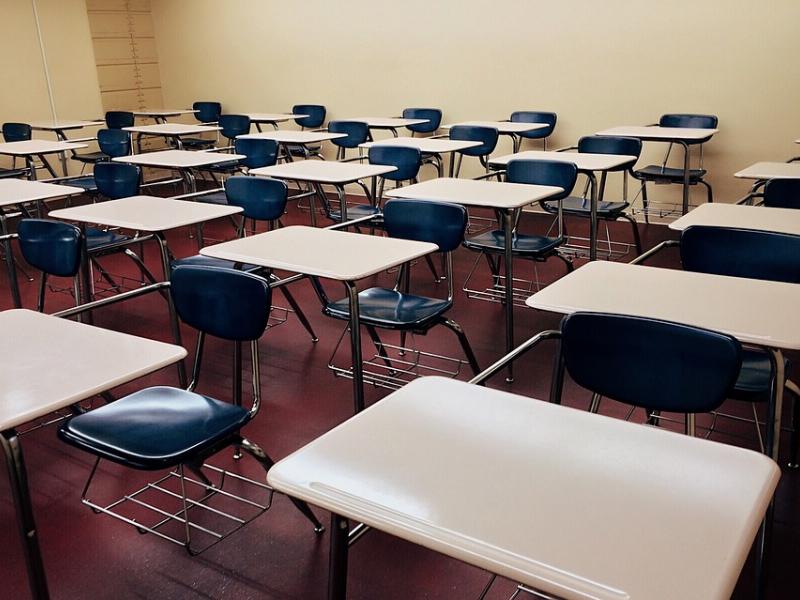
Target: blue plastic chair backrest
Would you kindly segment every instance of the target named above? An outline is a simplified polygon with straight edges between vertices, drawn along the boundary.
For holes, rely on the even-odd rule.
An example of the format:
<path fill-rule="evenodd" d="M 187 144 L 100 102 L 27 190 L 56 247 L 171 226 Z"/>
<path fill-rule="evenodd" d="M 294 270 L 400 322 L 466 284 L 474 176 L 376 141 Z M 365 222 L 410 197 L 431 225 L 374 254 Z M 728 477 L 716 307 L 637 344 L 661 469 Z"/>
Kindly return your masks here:
<path fill-rule="evenodd" d="M 238 160 L 240 164 L 250 169 L 275 165 L 278 158 L 278 144 L 275 140 L 254 138 L 239 138 L 234 141 L 234 153 L 247 156 L 246 158 Z"/>
<path fill-rule="evenodd" d="M 691 128 L 712 129 L 718 127 L 718 117 L 714 115 L 690 114 L 663 114 L 659 121 L 659 125 L 663 127 L 676 127 Z"/>
<path fill-rule="evenodd" d="M 397 170 L 383 175 L 384 178 L 394 181 L 404 181 L 416 178 L 421 167 L 422 161 L 422 155 L 418 148 L 402 146 L 386 145 L 377 145 L 369 147 L 368 154 L 368 159 L 370 164 L 395 166 Z"/>
<path fill-rule="evenodd" d="M 270 221 L 280 218 L 285 211 L 288 195 L 288 187 L 284 181 L 273 179 L 249 176 L 234 176 L 227 179 L 225 183 L 225 191 L 229 205 L 242 207 L 244 217 L 257 220 Z"/>
<path fill-rule="evenodd" d="M 95 164 L 93 175 L 98 192 L 110 200 L 138 195 L 141 175 L 141 168 L 137 165 L 108 161 Z"/>
<path fill-rule="evenodd" d="M 741 364 L 741 344 L 734 338 L 725 334 L 677 323 L 624 315 L 578 312 L 562 320 L 562 352 L 567 372 L 578 385 L 609 398 L 630 405 L 649 409 L 687 413 L 709 412 L 722 404 L 737 379 Z"/>
<path fill-rule="evenodd" d="M 222 107 L 221 103 L 213 101 L 199 101 L 193 103 L 192 108 L 198 112 L 194 113 L 195 118 L 202 123 L 206 123 L 217 122 L 222 112 Z"/>
<path fill-rule="evenodd" d="M 764 207 L 795 209 L 800 209 L 800 179 L 774 179 L 768 181 L 765 186 L 763 194 L 763 203 Z"/>
<path fill-rule="evenodd" d="M 618 171 L 625 170 L 632 166 L 640 156 L 642 148 L 642 141 L 636 138 L 613 136 L 598 136 L 585 136 L 580 138 L 578 142 L 578 152 L 586 153 L 624 155 L 637 157 L 636 159 L 626 164 L 610 169 L 612 171 Z"/>
<path fill-rule="evenodd" d="M 533 111 L 516 111 L 511 114 L 510 120 L 513 122 L 530 123 L 542 123 L 548 126 L 528 132 L 523 132 L 519 134 L 522 137 L 534 139 L 538 139 L 547 137 L 553 133 L 557 120 L 557 114 L 553 112 Z"/>
<path fill-rule="evenodd" d="M 2 128 L 3 137 L 5 142 L 13 142 L 30 140 L 32 136 L 32 129 L 30 125 L 25 123 L 7 122 L 8 123 L 3 123 Z"/>
<path fill-rule="evenodd" d="M 200 331 L 216 337 L 236 341 L 250 341 L 259 339 L 266 329 L 271 306 L 271 289 L 266 280 L 261 277 L 233 269 L 221 267 L 183 265 L 173 269 L 171 277 L 171 292 L 178 315 L 183 322 Z"/>
<path fill-rule="evenodd" d="M 129 133 L 118 129 L 100 129 L 97 133 L 97 139 L 100 151 L 112 158 L 129 155 L 131 149 Z"/>
<path fill-rule="evenodd" d="M 459 151 L 463 154 L 471 156 L 486 156 L 492 153 L 497 145 L 499 133 L 497 129 L 490 127 L 466 125 L 456 125 L 450 128 L 449 134 L 449 138 L 453 140 L 481 142 L 481 145 Z"/>
<path fill-rule="evenodd" d="M 357 121 L 335 120 L 329 122 L 328 129 L 329 133 L 347 134 L 347 137 L 332 139 L 331 142 L 339 147 L 350 148 L 356 148 L 361 144 L 366 142 L 369 136 L 369 130 L 368 126 L 365 122 Z"/>
<path fill-rule="evenodd" d="M 571 192 L 577 179 L 578 171 L 575 163 L 548 160 L 528 159 L 513 159 L 507 163 L 506 172 L 506 181 L 513 183 L 554 186 L 563 188 L 564 192 L 550 197 L 548 200 L 556 200 L 566 198 Z"/>
<path fill-rule="evenodd" d="M 225 137 L 232 140 L 238 136 L 250 133 L 251 122 L 249 116 L 237 114 L 223 114 L 219 116 L 218 123 L 221 129 L 220 133 Z"/>
<path fill-rule="evenodd" d="M 386 202 L 383 213 L 385 229 L 390 237 L 399 238 L 436 244 L 441 252 L 449 252 L 459 247 L 463 241 L 468 219 L 467 212 L 463 206 L 444 202 L 403 199 L 393 199 Z"/>
<path fill-rule="evenodd" d="M 81 265 L 81 257 L 84 241 L 80 228 L 65 222 L 47 219 L 22 219 L 19 223 L 17 229 L 19 245 L 22 255 L 30 265 L 50 275 L 64 277 L 74 277 L 78 272 Z"/>
<path fill-rule="evenodd" d="M 108 111 L 105 115 L 105 120 L 107 128 L 112 129 L 121 129 L 125 127 L 133 127 L 135 119 L 133 112 L 127 111 Z"/>
<path fill-rule="evenodd" d="M 326 114 L 326 107 L 322 105 L 304 104 L 299 104 L 292 107 L 293 114 L 302 114 L 308 116 L 296 118 L 295 121 L 299 126 L 306 128 L 316 128 L 321 127 L 325 120 Z"/>
<path fill-rule="evenodd" d="M 712 274 L 791 283 L 800 283 L 800 236 L 780 233 L 721 227 L 692 226 L 682 232 L 680 242 L 680 254 L 684 270 Z"/>
<path fill-rule="evenodd" d="M 406 126 L 411 131 L 421 133 L 431 133 L 436 131 L 440 126 L 442 118 L 442 110 L 435 108 L 405 108 L 402 113 L 402 117 L 409 119 L 427 119 L 429 122 L 413 125 Z"/>

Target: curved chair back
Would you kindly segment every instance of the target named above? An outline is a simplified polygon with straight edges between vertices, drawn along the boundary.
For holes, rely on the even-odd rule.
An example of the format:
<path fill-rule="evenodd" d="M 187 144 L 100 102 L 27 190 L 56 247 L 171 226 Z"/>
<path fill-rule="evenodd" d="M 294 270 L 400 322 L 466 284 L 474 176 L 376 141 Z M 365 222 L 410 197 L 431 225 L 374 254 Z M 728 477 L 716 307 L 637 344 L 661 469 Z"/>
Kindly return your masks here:
<path fill-rule="evenodd" d="M 412 147 L 388 145 L 378 145 L 369 147 L 368 158 L 370 164 L 395 166 L 397 170 L 386 174 L 382 176 L 386 179 L 397 181 L 401 181 L 412 180 L 416 178 L 421 167 L 422 163 L 422 156 L 420 150 Z"/>
<path fill-rule="evenodd" d="M 391 199 L 384 206 L 384 225 L 389 236 L 399 238 L 436 244 L 441 252 L 450 252 L 459 247 L 463 241 L 468 219 L 467 211 L 463 206 L 444 202 L 403 199 Z"/>
<path fill-rule="evenodd" d="M 234 140 L 234 153 L 245 155 L 246 158 L 239 160 L 239 164 L 251 169 L 275 165 L 278 157 L 278 144 L 275 140 L 254 138 L 245 138 Z"/>
<path fill-rule="evenodd" d="M 19 223 L 17 229 L 20 250 L 25 260 L 31 265 L 45 274 L 62 277 L 74 277 L 79 271 L 81 264 L 81 256 L 84 243 L 84 239 L 80 228 L 68 223 L 47 219 L 22 219 Z"/>
<path fill-rule="evenodd" d="M 800 209 L 800 180 L 796 179 L 775 179 L 767 181 L 763 194 L 763 205 L 767 207 L 794 209 Z"/>
<path fill-rule="evenodd" d="M 702 129 L 712 129 L 718 127 L 718 117 L 714 115 L 690 114 L 663 114 L 659 121 L 659 126 L 666 127 L 698 128 Z"/>
<path fill-rule="evenodd" d="M 680 251 L 683 268 L 688 271 L 772 281 L 800 283 L 800 236 L 779 233 L 720 227 L 692 226 L 682 232 L 680 242 Z"/>
<path fill-rule="evenodd" d="M 677 323 L 631 316 L 595 313 L 575 313 L 562 320 L 562 354 L 567 372 L 577 384 L 598 394 L 630 405 L 649 409 L 687 413 L 709 412 L 722 404 L 735 383 L 741 366 L 741 345 L 735 338 L 724 334 Z"/>
<path fill-rule="evenodd" d="M 271 289 L 266 280 L 258 276 L 233 269 L 220 267 L 183 265 L 173 269 L 171 277 L 171 292 L 177 313 L 182 321 L 201 332 L 224 339 L 236 341 L 254 341 L 261 337 L 266 328 L 271 306 Z"/>
<path fill-rule="evenodd" d="M 241 135 L 249 134 L 251 123 L 249 116 L 236 114 L 223 114 L 219 116 L 218 123 L 221 129 L 220 133 L 225 137 L 232 140 Z"/>
<path fill-rule="evenodd" d="M 225 189 L 228 205 L 242 207 L 243 217 L 263 221 L 270 221 L 277 220 L 283 214 L 286 207 L 288 195 L 288 186 L 280 180 L 248 176 L 234 176 L 227 179 L 225 183 Z"/>
<path fill-rule="evenodd" d="M 585 153 L 607 154 L 620 155 L 626 155 L 635 157 L 634 161 L 609 170 L 614 171 L 620 171 L 625 170 L 633 166 L 640 156 L 642 148 L 642 141 L 636 138 L 613 136 L 585 136 L 580 138 L 578 142 L 578 152 Z"/>
<path fill-rule="evenodd" d="M 365 122 L 357 121 L 335 120 L 328 123 L 328 131 L 332 133 L 345 134 L 348 136 L 346 137 L 329 140 L 335 145 L 341 148 L 356 148 L 361 144 L 367 141 L 369 137 L 369 130 L 368 126 Z"/>
<path fill-rule="evenodd" d="M 105 120 L 107 128 L 112 129 L 121 129 L 125 127 L 130 127 L 134 126 L 135 117 L 133 113 L 129 111 L 108 111 L 105 115 Z"/>
<path fill-rule="evenodd" d="M 514 159 L 508 162 L 506 172 L 506 181 L 513 183 L 553 186 L 563 188 L 564 192 L 548 198 L 548 200 L 557 200 L 565 198 L 571 193 L 577 179 L 578 171 L 575 163 L 547 160 L 523 159 Z"/>
<path fill-rule="evenodd" d="M 496 147 L 499 135 L 497 129 L 490 127 L 466 125 L 456 125 L 450 128 L 449 135 L 450 139 L 464 141 L 474 141 L 481 142 L 482 145 L 460 150 L 462 154 L 470 156 L 486 156 L 492 153 Z"/>
<path fill-rule="evenodd" d="M 295 121 L 298 125 L 304 128 L 316 128 L 321 127 L 325 120 L 326 114 L 326 107 L 322 105 L 304 104 L 293 105 L 292 110 L 293 114 L 302 114 L 308 116 L 296 118 Z"/>
<path fill-rule="evenodd" d="M 194 113 L 195 118 L 202 123 L 208 123 L 217 122 L 222 112 L 222 107 L 221 103 L 213 101 L 199 101 L 193 103 L 192 108 L 198 112 Z"/>
<path fill-rule="evenodd" d="M 2 133 L 5 142 L 13 142 L 30 140 L 32 136 L 32 129 L 30 125 L 25 123 L 12 122 L 8 122 L 2 124 Z"/>
<path fill-rule="evenodd" d="M 138 195 L 141 175 L 141 168 L 137 165 L 110 161 L 97 163 L 94 168 L 94 177 L 98 192 L 110 200 Z"/>
<path fill-rule="evenodd" d="M 100 151 L 112 158 L 129 155 L 131 150 L 130 135 L 126 132 L 119 129 L 100 129 L 97 133 L 97 139 Z"/>
<path fill-rule="evenodd" d="M 417 133 L 433 133 L 439 128 L 442 118 L 442 110 L 435 108 L 405 108 L 402 113 L 402 118 L 413 119 L 427 119 L 429 122 L 406 126 L 411 131 Z"/>
<path fill-rule="evenodd" d="M 557 114 L 553 112 L 531 111 L 516 111 L 512 113 L 510 118 L 511 122 L 532 123 L 542 123 L 548 125 L 546 127 L 527 132 L 523 132 L 519 134 L 522 137 L 532 139 L 539 139 L 548 137 L 553 133 L 557 120 Z"/>

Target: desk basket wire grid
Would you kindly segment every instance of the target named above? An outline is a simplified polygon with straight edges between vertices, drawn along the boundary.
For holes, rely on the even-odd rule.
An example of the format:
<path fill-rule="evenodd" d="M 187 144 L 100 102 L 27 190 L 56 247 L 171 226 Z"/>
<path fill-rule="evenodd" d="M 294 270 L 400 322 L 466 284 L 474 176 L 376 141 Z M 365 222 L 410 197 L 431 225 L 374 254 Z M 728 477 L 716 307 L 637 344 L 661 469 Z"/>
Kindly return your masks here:
<path fill-rule="evenodd" d="M 434 375 L 453 378 L 458 376 L 468 361 L 422 350 L 417 347 L 417 336 L 412 332 L 409 337 L 410 345 L 390 344 L 375 338 L 372 343 L 375 349 L 373 356 L 363 361 L 363 378 L 365 383 L 378 387 L 391 390 L 397 390 L 418 377 Z M 336 366 L 335 359 L 345 337 L 350 330 L 348 325 L 339 337 L 328 362 L 328 367 L 338 377 L 353 379 L 352 366 Z"/>
<path fill-rule="evenodd" d="M 270 486 L 236 473 L 207 464 L 201 466 L 181 465 L 160 478 L 108 504 L 97 503 L 87 496 L 101 459 L 97 458 L 83 490 L 81 500 L 95 512 L 108 515 L 135 527 L 140 534 L 150 533 L 185 548 L 192 557 L 204 552 L 271 508 L 274 491 Z M 236 488 L 237 493 L 223 489 L 227 483 Z M 205 475 L 204 470 L 217 478 L 216 484 Z M 264 496 L 264 500 L 247 497 L 245 493 L 252 496 Z M 194 477 L 184 473 L 187 469 L 193 473 Z"/>

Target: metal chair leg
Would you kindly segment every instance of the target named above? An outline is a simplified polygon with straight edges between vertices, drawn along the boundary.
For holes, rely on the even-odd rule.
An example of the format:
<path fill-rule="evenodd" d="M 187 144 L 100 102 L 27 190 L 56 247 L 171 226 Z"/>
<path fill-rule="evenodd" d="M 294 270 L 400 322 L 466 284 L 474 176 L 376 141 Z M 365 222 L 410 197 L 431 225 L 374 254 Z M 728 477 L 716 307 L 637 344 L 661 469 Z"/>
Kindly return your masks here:
<path fill-rule="evenodd" d="M 601 395 L 597 393 L 593 393 L 589 408 L 589 412 L 597 414 L 599 411 L 600 403 L 602 399 Z"/>
<path fill-rule="evenodd" d="M 279 288 L 292 309 L 303 326 L 307 331 L 311 337 L 311 341 L 315 343 L 319 341 L 319 339 L 312 327 L 305 314 L 291 293 L 286 287 L 283 286 Z"/>
<path fill-rule="evenodd" d="M 479 365 L 469 342 L 461 326 L 451 319 L 444 318 L 441 323 L 454 332 L 458 338 L 463 350 L 472 369 L 475 375 L 481 372 Z"/>
<path fill-rule="evenodd" d="M 642 251 L 642 247 L 640 234 L 638 229 L 638 225 L 634 218 L 626 214 L 622 214 L 620 217 L 630 222 L 632 229 L 637 255 L 641 255 Z"/>
<path fill-rule="evenodd" d="M 713 193 L 711 185 L 701 179 L 699 183 L 703 185 L 707 188 L 707 202 L 709 203 L 713 203 Z"/>
<path fill-rule="evenodd" d="M 434 278 L 434 283 L 438 283 L 441 279 L 433 262 L 429 254 L 424 256 L 426 263 Z"/>
<path fill-rule="evenodd" d="M 641 185 L 641 190 L 643 210 L 646 224 L 649 224 L 649 203 L 647 195 L 646 181 L 642 180 Z"/>
<path fill-rule="evenodd" d="M 366 329 L 379 355 L 388 368 L 392 369 L 391 360 L 386 352 L 385 348 L 375 328 L 371 326 L 366 326 Z M 394 370 L 390 370 L 390 374 L 393 374 Z"/>
<path fill-rule="evenodd" d="M 800 389 L 792 380 L 787 380 L 784 387 L 791 392 L 794 397 L 792 409 L 792 426 L 793 430 L 790 439 L 789 460 L 787 466 L 792 469 L 798 469 L 798 447 L 800 444 Z"/>
<path fill-rule="evenodd" d="M 262 465 L 266 473 L 274 465 L 274 461 L 259 446 L 245 438 L 240 438 L 236 444 L 242 450 L 246 452 Z M 297 509 L 313 524 L 315 533 L 320 534 L 324 531 L 324 527 L 305 501 L 288 496 Z"/>

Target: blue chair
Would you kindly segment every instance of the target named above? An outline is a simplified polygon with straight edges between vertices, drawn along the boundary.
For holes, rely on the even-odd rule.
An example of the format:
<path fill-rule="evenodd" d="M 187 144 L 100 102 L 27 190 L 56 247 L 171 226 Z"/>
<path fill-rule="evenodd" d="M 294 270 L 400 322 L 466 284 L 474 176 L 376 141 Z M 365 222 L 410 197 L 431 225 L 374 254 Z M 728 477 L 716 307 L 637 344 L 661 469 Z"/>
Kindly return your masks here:
<path fill-rule="evenodd" d="M 218 123 L 221 128 L 220 134 L 229 140 L 230 144 L 233 145 L 233 143 L 238 136 L 250 133 L 251 123 L 249 116 L 236 114 L 223 114 L 219 116 Z"/>
<path fill-rule="evenodd" d="M 662 165 L 650 165 L 632 172 L 633 176 L 641 182 L 641 189 L 643 205 L 645 209 L 645 217 L 649 220 L 648 213 L 649 203 L 646 184 L 650 182 L 658 184 L 684 184 L 684 167 L 676 168 L 666 166 L 672 147 L 670 143 Z M 713 129 L 718 127 L 718 117 L 713 115 L 689 114 L 663 114 L 660 119 L 658 125 L 664 127 L 677 127 L 703 129 Z M 708 172 L 703 168 L 703 160 L 702 141 L 693 142 L 689 141 L 687 146 L 700 145 L 699 169 L 689 169 L 689 185 L 693 186 L 700 184 L 706 188 L 708 202 L 713 202 L 713 191 L 711 185 L 703 179 Z"/>
<path fill-rule="evenodd" d="M 800 236 L 769 232 L 718 227 L 692 226 L 682 232 L 680 242 L 680 252 L 683 269 L 690 271 L 735 277 L 800 284 Z M 742 368 L 735 386 L 729 395 L 733 399 L 755 403 L 768 402 L 771 395 L 771 385 L 775 372 L 770 356 L 763 349 L 746 347 L 742 356 Z M 800 428 L 800 392 L 794 382 L 786 381 L 787 387 L 795 396 L 793 416 L 795 428 L 791 441 L 790 464 L 797 464 L 798 441 L 797 433 Z"/>
<path fill-rule="evenodd" d="M 193 113 L 196 120 L 203 124 L 216 124 L 222 112 L 222 106 L 219 102 L 211 101 L 199 101 L 193 103 L 192 108 L 198 112 Z M 181 142 L 184 149 L 189 150 L 198 150 L 207 149 L 213 147 L 216 140 L 212 138 L 192 137 L 182 137 Z"/>
<path fill-rule="evenodd" d="M 734 385 L 742 363 L 742 347 L 736 339 L 728 335 L 677 323 L 624 315 L 578 312 L 564 318 L 561 325 L 560 353 L 556 358 L 554 373 L 552 400 L 560 402 L 564 373 L 568 373 L 574 382 L 593 393 L 590 410 L 597 413 L 601 397 L 605 397 L 649 411 L 666 411 L 686 414 L 686 434 L 695 435 L 694 414 L 713 411 L 725 401 Z M 624 377 L 619 371 L 624 367 Z"/>
<path fill-rule="evenodd" d="M 2 124 L 2 133 L 5 142 L 29 141 L 32 137 L 32 129 L 30 125 L 25 123 L 11 122 L 7 122 Z M 16 177 L 28 173 L 28 169 L 16 169 L 16 163 L 17 157 L 12 157 L 12 169 L 3 171 L 2 177 Z"/>
<path fill-rule="evenodd" d="M 37 306 L 39 312 L 44 312 L 46 284 L 49 276 L 68 277 L 73 278 L 73 290 L 76 300 L 80 297 L 78 275 L 81 265 L 82 254 L 85 244 L 84 236 L 80 229 L 74 225 L 54 220 L 25 218 L 21 220 L 17 227 L 18 240 L 21 253 L 26 262 L 41 272 Z"/>
<path fill-rule="evenodd" d="M 108 111 L 105 115 L 105 121 L 108 129 L 121 129 L 134 126 L 135 118 L 133 112 L 127 111 Z"/>
<path fill-rule="evenodd" d="M 507 165 L 506 181 L 513 183 L 554 186 L 563 188 L 565 192 L 550 198 L 559 203 L 569 196 L 576 182 L 578 171 L 574 163 L 547 160 L 513 159 Z M 548 234 L 544 235 L 515 233 L 512 244 L 512 252 L 514 256 L 539 262 L 543 262 L 554 256 L 563 261 L 570 272 L 574 265 L 558 253 L 558 249 L 564 242 L 561 208 L 558 208 L 558 235 L 553 237 Z M 505 251 L 505 233 L 501 228 L 476 235 L 465 240 L 464 245 L 468 249 L 482 253 L 487 259 L 495 285 L 499 284 L 500 272 L 499 261 L 494 258 L 498 255 L 503 255 Z"/>
<path fill-rule="evenodd" d="M 428 133 L 435 133 L 441 125 L 442 115 L 442 110 L 435 108 L 405 108 L 402 113 L 402 117 L 408 119 L 427 119 L 429 122 L 413 125 L 406 126 L 412 133 L 412 137 L 417 133 L 427 134 Z"/>
<path fill-rule="evenodd" d="M 306 104 L 298 104 L 293 106 L 292 111 L 293 114 L 301 114 L 307 116 L 295 118 L 295 122 L 303 129 L 313 129 L 322 127 L 326 116 L 326 107 L 322 105 Z"/>
<path fill-rule="evenodd" d="M 116 199 L 138 195 L 141 177 L 141 168 L 137 165 L 127 163 L 109 162 L 97 163 L 94 169 L 94 176 L 98 191 L 104 197 L 110 199 Z"/>
<path fill-rule="evenodd" d="M 322 127 L 325 121 L 326 113 L 326 107 L 322 105 L 304 104 L 293 105 L 292 114 L 301 114 L 307 116 L 295 118 L 296 124 L 300 126 L 302 130 L 309 129 L 317 129 Z M 286 151 L 293 156 L 299 156 L 307 159 L 313 157 L 322 158 L 320 145 L 311 146 L 307 145 L 285 145 Z"/>
<path fill-rule="evenodd" d="M 599 220 L 609 221 L 626 220 L 631 224 L 637 255 L 642 253 L 642 245 L 637 223 L 634 218 L 624 211 L 630 206 L 626 197 L 617 202 L 604 200 L 607 172 L 622 172 L 625 178 L 630 174 L 633 166 L 640 155 L 642 147 L 642 142 L 636 138 L 608 136 L 586 136 L 579 139 L 577 152 L 603 154 L 626 155 L 637 157 L 628 163 L 621 165 L 602 174 L 599 186 L 597 202 L 597 216 Z M 588 184 L 582 197 L 569 196 L 562 201 L 564 215 L 591 218 L 591 198 L 587 198 Z M 558 201 L 550 200 L 542 203 L 543 208 L 550 213 L 556 213 L 558 208 Z M 624 186 L 627 193 L 627 179 Z"/>
<path fill-rule="evenodd" d="M 527 123 L 539 123 L 546 124 L 547 127 L 525 132 L 519 134 L 520 138 L 533 139 L 541 139 L 543 143 L 543 149 L 547 150 L 547 139 L 554 131 L 557 121 L 557 114 L 553 112 L 531 111 L 516 111 L 511 114 L 510 119 L 511 122 Z"/>
<path fill-rule="evenodd" d="M 235 154 L 245 155 L 245 158 L 219 162 L 202 169 L 211 173 L 213 178 L 215 174 L 226 175 L 232 175 L 240 173 L 247 173 L 252 169 L 275 165 L 278 159 L 279 145 L 275 140 L 252 138 L 236 138 L 233 144 Z M 219 191 L 196 197 L 197 201 L 216 204 L 227 204 L 227 197 L 225 191 Z"/>
<path fill-rule="evenodd" d="M 766 182 L 763 193 L 763 206 L 775 208 L 796 209 L 800 209 L 800 180 L 796 179 L 774 179 Z"/>
<path fill-rule="evenodd" d="M 379 354 L 388 361 L 384 346 L 377 334 L 377 329 L 400 331 L 403 341 L 406 333 L 410 332 L 424 335 L 436 325 L 444 325 L 456 334 L 471 368 L 475 373 L 479 372 L 478 363 L 461 326 L 445 315 L 453 306 L 452 252 L 462 243 L 467 222 L 467 211 L 461 206 L 447 203 L 412 200 L 392 199 L 386 203 L 384 211 L 384 226 L 389 237 L 434 243 L 446 257 L 448 289 L 447 299 L 434 298 L 409 293 L 409 263 L 403 266 L 396 286 L 392 289 L 376 287 L 358 292 L 360 325 L 365 326 Z M 312 280 L 323 304 L 323 314 L 336 319 L 350 321 L 349 302 L 347 298 L 333 301 L 329 299 L 318 280 Z M 341 370 L 331 363 L 328 367 L 337 372 Z"/>
<path fill-rule="evenodd" d="M 336 160 L 343 160 L 346 156 L 346 149 L 358 149 L 360 145 L 366 142 L 369 138 L 370 132 L 366 123 L 359 121 L 343 121 L 331 121 L 328 125 L 328 131 L 332 133 L 346 134 L 348 137 L 331 139 L 331 141 L 337 148 Z"/>
<path fill-rule="evenodd" d="M 100 151 L 80 154 L 73 152 L 72 159 L 85 164 L 95 164 L 102 161 L 107 161 L 113 158 L 129 155 L 131 151 L 130 136 L 128 133 L 119 129 L 100 129 L 97 133 L 97 140 Z"/>
<path fill-rule="evenodd" d="M 254 275 L 229 269 L 183 266 L 172 272 L 171 291 L 180 320 L 199 331 L 191 385 L 187 390 L 164 386 L 147 388 L 86 413 L 69 418 L 59 429 L 59 437 L 65 442 L 94 456 L 95 462 L 81 500 L 96 512 L 101 512 L 132 524 L 141 532 L 150 532 L 182 546 L 192 555 L 198 554 L 245 524 L 245 520 L 234 521 L 233 529 L 202 548 L 192 544 L 192 534 L 200 533 L 187 523 L 197 513 L 188 507 L 198 507 L 197 501 L 188 500 L 185 490 L 193 482 L 184 474 L 187 469 L 196 476 L 195 485 L 206 493 L 199 503 L 204 503 L 218 493 L 221 486 L 214 486 L 209 477 L 220 470 L 208 468 L 204 463 L 211 456 L 230 446 L 250 454 L 267 472 L 274 462 L 256 443 L 242 436 L 241 429 L 256 417 L 261 405 L 261 382 L 258 340 L 266 329 L 271 305 L 271 290 L 266 280 Z M 156 525 L 146 525 L 141 519 L 132 523 L 116 510 L 117 506 L 94 502 L 87 496 L 100 460 L 107 460 L 132 469 L 150 471 L 170 469 L 180 483 L 181 511 L 170 516 L 154 505 L 137 503 L 141 507 L 155 510 Z M 195 392 L 200 376 L 204 342 L 208 335 L 234 342 L 234 376 L 232 402 L 221 401 Z M 249 342 L 252 361 L 252 403 L 249 409 L 242 406 L 242 366 L 241 345 Z M 312 524 L 317 534 L 323 531 L 322 525 L 304 501 L 291 500 Z M 231 473 L 238 481 L 251 484 L 268 494 L 270 503 L 258 505 L 257 516 L 269 508 L 273 491 L 263 484 Z M 185 531 L 183 539 L 171 535 L 162 526 L 166 523 L 176 523 Z"/>
<path fill-rule="evenodd" d="M 271 230 L 280 225 L 280 218 L 285 212 L 288 199 L 288 187 L 282 180 L 248 176 L 232 176 L 225 181 L 225 204 L 242 208 L 241 218 L 237 230 L 238 237 L 244 237 L 246 220 L 251 220 L 254 231 L 257 222 L 267 223 L 267 229 Z M 270 270 L 254 265 L 247 264 L 239 265 L 229 261 L 198 255 L 172 261 L 172 268 L 176 269 L 183 266 L 203 266 L 232 269 L 265 276 L 271 280 L 277 280 Z M 286 286 L 281 286 L 280 290 L 301 323 L 308 332 L 313 342 L 319 340 L 302 309 Z"/>
<path fill-rule="evenodd" d="M 394 181 L 397 187 L 401 187 L 404 182 L 416 183 L 419 171 L 422 165 L 422 155 L 418 148 L 392 145 L 374 145 L 368 149 L 368 160 L 370 164 L 379 165 L 386 165 L 396 167 L 396 170 L 380 176 L 379 186 L 375 202 L 379 206 L 382 198 L 386 181 Z"/>
<path fill-rule="evenodd" d="M 450 128 L 449 134 L 449 138 L 453 140 L 481 142 L 481 145 L 461 150 L 459 152 L 458 160 L 455 172 L 455 177 L 459 177 L 463 156 L 473 156 L 477 157 L 487 173 L 489 172 L 489 165 L 488 160 L 489 156 L 494 150 L 497 144 L 499 135 L 497 129 L 491 127 L 464 125 L 456 125 Z"/>

